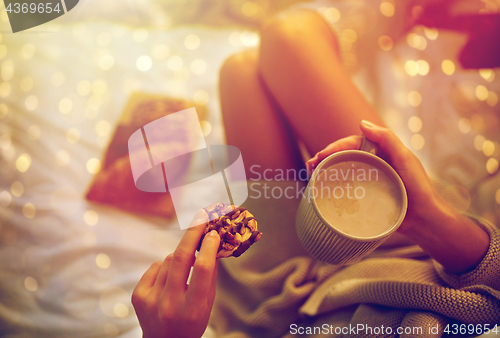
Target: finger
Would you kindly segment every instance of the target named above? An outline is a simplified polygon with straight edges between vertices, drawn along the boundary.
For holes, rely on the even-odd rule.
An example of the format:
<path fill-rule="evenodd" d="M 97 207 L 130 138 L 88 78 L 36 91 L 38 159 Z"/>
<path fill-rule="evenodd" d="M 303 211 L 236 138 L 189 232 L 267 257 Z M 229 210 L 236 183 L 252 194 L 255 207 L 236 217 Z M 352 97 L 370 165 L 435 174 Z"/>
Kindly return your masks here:
<path fill-rule="evenodd" d="M 151 292 L 155 294 L 155 296 L 161 294 L 162 291 L 165 286 L 169 270 L 170 270 L 171 263 L 173 255 L 173 253 L 172 253 L 167 256 L 166 257 L 162 263 L 155 280 L 154 285 Z"/>
<path fill-rule="evenodd" d="M 330 144 L 324 149 L 319 152 L 310 160 L 306 164 L 311 173 L 317 165 L 327 157 L 334 153 L 341 151 L 348 150 L 356 150 L 360 148 L 362 140 L 362 136 L 358 135 L 351 135 L 353 136 L 346 137 L 338 140 Z"/>
<path fill-rule="evenodd" d="M 196 214 L 191 224 L 199 225 L 188 228 L 177 247 L 173 255 L 170 268 L 172 272 L 168 274 L 165 291 L 168 294 L 165 296 L 171 296 L 175 297 L 184 293 L 186 289 L 186 285 L 190 270 L 195 258 L 194 254 L 199 242 L 201 236 L 208 220 L 208 216 L 204 210 L 200 209 Z"/>
<path fill-rule="evenodd" d="M 219 260 L 217 259 L 215 263 L 214 273 L 213 274 L 208 296 L 208 304 L 210 308 L 212 308 L 216 294 L 216 283 L 218 271 Z"/>
<path fill-rule="evenodd" d="M 212 278 L 216 264 L 216 257 L 219 246 L 220 240 L 218 233 L 213 229 L 204 239 L 199 253 L 195 261 L 193 268 L 193 272 L 189 288 L 188 289 L 187 298 L 188 302 L 194 303 L 208 298 L 209 291 L 211 286 Z"/>
<path fill-rule="evenodd" d="M 408 162 L 412 160 L 412 153 L 401 141 L 394 133 L 387 128 L 380 127 L 368 121 L 363 120 L 361 123 L 360 128 L 365 136 L 369 139 L 379 144 L 380 148 L 388 157 L 394 168 L 403 170 L 411 166 Z"/>
<path fill-rule="evenodd" d="M 410 193 L 415 189 L 419 190 L 419 188 L 424 182 L 430 184 L 429 179 L 421 162 L 401 141 L 393 132 L 388 129 L 373 124 L 367 121 L 362 121 L 361 125 L 361 129 L 367 138 L 379 144 L 380 148 L 388 157 L 389 162 L 393 168 L 397 171 Z"/>
<path fill-rule="evenodd" d="M 160 262 L 154 262 L 143 275 L 136 286 L 133 292 L 133 297 L 145 297 L 150 291 L 154 284 L 162 263 Z"/>

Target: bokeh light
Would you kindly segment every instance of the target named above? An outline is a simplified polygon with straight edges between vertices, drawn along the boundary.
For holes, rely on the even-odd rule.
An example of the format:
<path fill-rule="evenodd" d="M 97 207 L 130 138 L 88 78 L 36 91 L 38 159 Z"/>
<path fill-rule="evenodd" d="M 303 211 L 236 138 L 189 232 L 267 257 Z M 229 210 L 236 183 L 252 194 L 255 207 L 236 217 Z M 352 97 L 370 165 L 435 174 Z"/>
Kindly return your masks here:
<path fill-rule="evenodd" d="M 108 121 L 104 120 L 102 120 L 96 123 L 95 130 L 96 132 L 99 136 L 104 137 L 108 136 L 111 131 L 112 126 L 111 125 Z"/>
<path fill-rule="evenodd" d="M 205 137 L 206 137 L 210 134 L 212 130 L 212 126 L 211 126 L 210 122 L 209 122 L 205 120 L 201 120 L 200 123 L 202 130 L 204 138 Z"/>
<path fill-rule="evenodd" d="M 416 91 L 411 91 L 408 95 L 408 102 L 411 106 L 416 107 L 417 107 L 421 104 L 422 100 L 422 97 L 420 93 Z"/>
<path fill-rule="evenodd" d="M 443 60 L 441 65 L 442 69 L 443 72 L 447 75 L 452 75 L 455 71 L 455 64 L 450 60 Z"/>
<path fill-rule="evenodd" d="M 245 30 L 239 34 L 239 39 L 242 45 L 248 47 L 254 47 L 258 46 L 260 41 L 260 37 L 258 33 L 256 32 L 251 31 L 247 30 Z"/>
<path fill-rule="evenodd" d="M 210 98 L 208 93 L 206 91 L 202 90 L 199 90 L 194 93 L 193 98 L 194 102 L 199 105 L 204 105 L 208 103 Z"/>
<path fill-rule="evenodd" d="M 494 107 L 498 102 L 498 96 L 495 92 L 491 91 L 489 91 L 488 94 L 486 101 L 486 102 L 489 106 Z"/>
<path fill-rule="evenodd" d="M 69 98 L 64 98 L 60 101 L 59 106 L 59 111 L 63 114 L 68 114 L 72 111 L 73 107 L 73 103 L 71 99 Z"/>
<path fill-rule="evenodd" d="M 416 66 L 416 62 L 413 60 L 409 60 L 405 62 L 405 71 L 411 76 L 416 76 L 418 73 Z"/>
<path fill-rule="evenodd" d="M 110 33 L 106 32 L 101 32 L 97 37 L 97 44 L 102 47 L 108 46 L 110 43 L 112 39 L 112 35 Z"/>
<path fill-rule="evenodd" d="M 4 62 L 3 62 L 1 67 L 0 76 L 1 77 L 3 81 L 10 81 L 12 78 L 14 74 L 14 69 L 12 61 L 8 60 Z"/>
<path fill-rule="evenodd" d="M 480 101 L 484 101 L 487 99 L 488 95 L 488 91 L 486 87 L 482 85 L 478 85 L 476 88 L 475 92 L 476 96 Z"/>
<path fill-rule="evenodd" d="M 470 119 L 472 128 L 473 129 L 479 132 L 483 132 L 483 131 L 485 127 L 484 118 L 479 114 L 473 114 Z"/>
<path fill-rule="evenodd" d="M 423 136 L 419 134 L 413 134 L 410 140 L 411 147 L 415 150 L 419 150 L 423 148 L 425 144 L 425 140 Z"/>
<path fill-rule="evenodd" d="M 66 151 L 62 150 L 61 150 L 56 153 L 56 163 L 60 166 L 66 166 L 70 163 L 71 159 L 69 155 Z"/>
<path fill-rule="evenodd" d="M 340 38 L 342 42 L 345 42 L 349 44 L 352 44 L 356 42 L 358 37 L 357 36 L 357 32 L 352 29 L 348 28 L 341 31 Z"/>
<path fill-rule="evenodd" d="M 379 37 L 378 42 L 379 46 L 382 50 L 387 51 L 391 50 L 393 47 L 393 39 L 388 36 L 383 36 Z"/>
<path fill-rule="evenodd" d="M 73 143 L 73 144 L 78 142 L 80 138 L 80 133 L 78 129 L 76 128 L 70 128 L 66 133 L 66 139 L 69 143 Z"/>
<path fill-rule="evenodd" d="M 4 190 L 0 192 L 0 205 L 1 205 L 5 207 L 9 206 L 12 201 L 12 197 L 10 193 L 8 191 Z"/>
<path fill-rule="evenodd" d="M 87 105 L 88 110 L 95 112 L 96 112 L 95 114 L 91 114 L 86 111 L 86 117 L 90 119 L 89 114 L 93 118 L 97 117 L 97 111 L 98 111 L 102 104 L 102 99 L 100 96 L 94 95 L 92 95 L 88 98 Z"/>
<path fill-rule="evenodd" d="M 341 17 L 341 13 L 340 12 L 337 8 L 333 7 L 330 7 L 325 9 L 322 12 L 323 14 L 328 21 L 332 23 L 335 23 L 339 21 Z"/>
<path fill-rule="evenodd" d="M 422 6 L 416 5 L 411 8 L 411 13 L 414 19 L 415 18 L 419 18 L 423 15 L 424 11 L 424 8 Z"/>
<path fill-rule="evenodd" d="M 387 17 L 391 17 L 393 16 L 395 12 L 395 8 L 393 4 L 389 2 L 382 2 L 380 5 L 380 10 L 383 15 Z"/>
<path fill-rule="evenodd" d="M 476 150 L 481 151 L 482 151 L 484 142 L 486 141 L 485 137 L 481 135 L 476 135 L 476 137 L 474 139 L 474 146 Z"/>
<path fill-rule="evenodd" d="M 93 226 L 97 224 L 99 220 L 99 217 L 96 211 L 92 210 L 87 210 L 84 215 L 84 220 L 87 225 Z"/>
<path fill-rule="evenodd" d="M 25 106 L 28 111 L 34 111 L 37 109 L 38 105 L 38 98 L 34 95 L 29 95 L 25 100 Z"/>
<path fill-rule="evenodd" d="M 394 109 L 388 109 L 384 114 L 384 119 L 389 127 L 392 129 L 400 128 L 399 127 L 402 121 L 401 113 Z"/>
<path fill-rule="evenodd" d="M 422 121 L 419 117 L 415 116 L 412 116 L 408 121 L 408 126 L 411 131 L 415 133 L 417 133 L 421 130 L 422 126 Z"/>
<path fill-rule="evenodd" d="M 256 3 L 248 1 L 244 3 L 243 4 L 241 10 L 244 15 L 249 17 L 253 17 L 257 15 L 259 11 L 259 7 Z"/>
<path fill-rule="evenodd" d="M 33 292 L 37 290 L 38 288 L 38 283 L 35 278 L 31 277 L 32 276 L 27 276 L 24 281 L 24 285 L 27 290 Z"/>
<path fill-rule="evenodd" d="M 144 72 L 148 71 L 152 67 L 153 63 L 151 58 L 150 57 L 146 55 L 142 55 L 137 59 L 136 64 L 137 69 Z"/>
<path fill-rule="evenodd" d="M 129 304 L 130 295 L 124 288 L 116 287 L 111 287 L 105 290 L 101 295 L 99 301 L 99 305 L 101 310 L 106 316 L 111 317 L 117 317 L 115 313 L 115 308 L 116 304 Z"/>
<path fill-rule="evenodd" d="M 241 42 L 239 38 L 240 32 L 238 31 L 237 31 L 230 33 L 230 34 L 228 38 L 230 45 L 234 46 L 235 47 L 241 46 Z"/>
<path fill-rule="evenodd" d="M 174 81 L 178 84 L 189 81 L 190 75 L 190 71 L 186 68 L 182 68 L 175 72 L 174 77 Z"/>
<path fill-rule="evenodd" d="M 99 66 L 101 69 L 106 71 L 111 69 L 114 65 L 114 59 L 112 55 L 107 54 L 102 56 L 101 56 L 99 60 Z"/>
<path fill-rule="evenodd" d="M 191 34 L 185 37 L 184 43 L 185 47 L 190 50 L 195 50 L 199 47 L 201 42 L 200 38 L 197 35 Z"/>
<path fill-rule="evenodd" d="M 486 169 L 489 174 L 494 174 L 497 172 L 499 167 L 499 163 L 497 159 L 493 158 L 489 158 L 486 164 Z"/>
<path fill-rule="evenodd" d="M 484 141 L 482 149 L 482 150 L 485 156 L 492 156 L 495 152 L 495 146 L 493 142 L 488 140 Z"/>
<path fill-rule="evenodd" d="M 27 203 L 23 205 L 22 211 L 23 215 L 27 218 L 30 219 L 34 218 L 36 214 L 36 207 L 31 203 Z"/>
<path fill-rule="evenodd" d="M 79 82 L 77 86 L 77 90 L 78 94 L 82 96 L 86 96 L 90 93 L 92 89 L 92 85 L 90 82 L 86 80 L 83 80 Z"/>
<path fill-rule="evenodd" d="M 170 49 L 166 45 L 162 44 L 158 44 L 152 49 L 151 53 L 154 58 L 158 60 L 166 60 L 168 57 L 170 53 Z"/>
<path fill-rule="evenodd" d="M 23 173 L 27 171 L 31 165 L 31 158 L 29 155 L 29 154 L 24 153 L 18 157 L 16 161 L 16 166 L 17 170 Z"/>
<path fill-rule="evenodd" d="M 120 318 L 124 318 L 128 316 L 129 312 L 128 306 L 122 303 L 118 303 L 113 307 L 113 311 L 116 317 Z"/>
<path fill-rule="evenodd" d="M 461 118 L 458 123 L 458 127 L 459 131 L 465 134 L 469 133 L 471 129 L 471 123 L 469 119 L 465 118 Z"/>
<path fill-rule="evenodd" d="M 489 82 L 491 82 L 494 80 L 495 74 L 492 69 L 480 69 L 479 72 L 480 76 L 484 79 Z"/>
<path fill-rule="evenodd" d="M 108 255 L 104 254 L 105 253 L 101 253 L 97 255 L 95 261 L 97 266 L 101 269 L 106 269 L 110 267 L 111 261 Z"/>
<path fill-rule="evenodd" d="M 428 74 L 430 68 L 428 63 L 424 60 L 417 60 L 415 65 L 416 71 L 417 69 L 418 74 L 424 76 Z"/>
<path fill-rule="evenodd" d="M 24 188 L 23 184 L 19 181 L 14 181 L 11 185 L 11 194 L 17 197 L 21 197 L 22 196 L 24 192 Z"/>
<path fill-rule="evenodd" d="M 87 161 L 86 167 L 89 173 L 93 174 L 97 174 L 100 171 L 101 167 L 101 163 L 99 159 L 95 158 L 92 158 Z"/>
<path fill-rule="evenodd" d="M 438 37 L 438 29 L 436 28 L 430 28 L 424 27 L 424 33 L 426 37 L 430 40 L 436 40 Z"/>
<path fill-rule="evenodd" d="M 422 36 L 415 33 L 409 33 L 406 40 L 408 45 L 413 48 L 420 50 L 425 50 L 427 46 L 427 42 L 426 38 Z"/>
<path fill-rule="evenodd" d="M 92 93 L 96 96 L 100 96 L 105 95 L 108 89 L 108 86 L 106 81 L 102 79 L 98 79 L 92 82 Z"/>

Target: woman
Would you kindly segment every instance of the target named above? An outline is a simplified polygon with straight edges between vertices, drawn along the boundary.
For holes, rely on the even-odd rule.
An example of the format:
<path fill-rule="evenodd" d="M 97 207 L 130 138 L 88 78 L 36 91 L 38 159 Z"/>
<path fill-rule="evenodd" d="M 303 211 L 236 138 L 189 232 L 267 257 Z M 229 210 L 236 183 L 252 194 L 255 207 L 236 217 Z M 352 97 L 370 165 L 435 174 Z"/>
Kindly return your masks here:
<path fill-rule="evenodd" d="M 353 83 L 344 68 L 336 37 L 321 16 L 310 10 L 298 9 L 279 14 L 262 26 L 260 50 L 243 52 L 228 59 L 220 71 L 220 91 L 227 143 L 239 148 L 245 161 L 248 181 L 262 179 L 265 170 L 299 170 L 304 167 L 296 139 L 300 139 L 308 152 L 316 155 L 306 163 L 310 171 L 329 154 L 348 149 L 359 149 L 361 141 L 360 130 L 368 138 L 378 144 L 385 157 L 402 178 L 408 192 L 408 213 L 397 234 L 385 246 L 358 264 L 343 268 L 330 266 L 315 261 L 302 251 L 294 234 L 293 217 L 299 200 L 250 201 L 248 207 L 259 221 L 259 227 L 264 233 L 261 242 L 239 259 L 224 261 L 224 270 L 219 271 L 218 295 L 211 320 L 212 325 L 220 335 L 239 332 L 242 336 L 282 336 L 298 334 L 376 336 L 376 332 L 343 331 L 349 324 L 376 327 L 391 327 L 390 337 L 398 335 L 397 328 L 420 327 L 419 336 L 440 336 L 459 322 L 491 325 L 500 321 L 500 234 L 491 224 L 460 214 L 444 202 L 434 188 L 420 162 L 385 125 L 381 119 Z M 197 227 L 187 231 L 176 251 L 161 263 L 156 263 L 147 271 L 134 292 L 133 301 L 145 337 L 200 337 L 207 326 L 215 296 L 217 267 L 215 257 L 219 239 L 217 235 L 206 237 L 199 256 L 193 257 L 202 229 Z M 186 286 L 189 270 L 194 263 L 191 283 Z M 486 330 L 482 327 L 469 333 L 480 334 Z M 409 270 L 399 276 L 400 269 Z M 207 217 L 201 212 L 196 218 Z"/>

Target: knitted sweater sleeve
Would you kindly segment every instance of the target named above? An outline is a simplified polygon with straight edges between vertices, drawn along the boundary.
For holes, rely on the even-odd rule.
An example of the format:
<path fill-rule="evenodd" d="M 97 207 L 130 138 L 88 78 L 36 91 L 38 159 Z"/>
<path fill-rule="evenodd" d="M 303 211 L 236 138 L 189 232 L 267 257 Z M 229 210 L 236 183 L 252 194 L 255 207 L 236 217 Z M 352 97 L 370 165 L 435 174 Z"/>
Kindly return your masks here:
<path fill-rule="evenodd" d="M 471 286 L 483 285 L 494 289 L 495 290 L 500 290 L 500 231 L 494 225 L 483 219 L 467 214 L 476 224 L 487 232 L 490 238 L 490 244 L 487 253 L 474 270 L 460 274 L 447 273 L 439 263 L 435 262 L 435 265 L 438 273 L 445 282 L 453 288 L 458 289 L 465 288 Z"/>

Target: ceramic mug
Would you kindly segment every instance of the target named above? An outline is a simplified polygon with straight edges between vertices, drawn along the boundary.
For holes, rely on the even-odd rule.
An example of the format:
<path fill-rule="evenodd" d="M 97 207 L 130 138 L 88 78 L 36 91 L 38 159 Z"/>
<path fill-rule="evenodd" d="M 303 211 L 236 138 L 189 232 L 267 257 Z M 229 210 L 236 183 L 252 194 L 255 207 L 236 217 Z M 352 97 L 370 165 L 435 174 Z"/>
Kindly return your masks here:
<path fill-rule="evenodd" d="M 334 153 L 323 160 L 315 169 L 300 203 L 296 219 L 296 228 L 299 239 L 306 250 L 316 259 L 337 265 L 353 264 L 374 250 L 396 231 L 404 219 L 407 209 L 407 196 L 405 187 L 401 179 L 394 169 L 385 161 L 376 155 L 377 145 L 365 137 L 360 150 L 351 150 Z M 369 182 L 356 182 L 355 169 L 359 175 L 360 168 L 372 168 L 377 171 L 377 181 Z M 323 196 L 319 196 L 317 187 L 320 183 L 332 184 L 334 194 L 329 194 L 328 200 Z M 352 200 L 343 194 L 342 199 L 337 199 L 340 194 L 339 186 L 349 187 L 349 182 L 353 183 L 351 190 Z M 345 176 L 352 177 L 352 181 L 335 182 L 335 177 L 343 167 L 347 173 L 340 173 Z M 366 193 L 363 196 L 352 191 L 355 184 Z M 383 229 L 377 232 L 376 227 L 371 228 L 371 224 L 385 225 Z M 367 189 L 377 189 L 369 199 L 366 194 Z M 386 218 L 384 209 L 388 209 L 391 216 Z M 349 171 L 352 163 L 352 175 Z M 385 193 L 386 188 L 389 193 Z"/>

